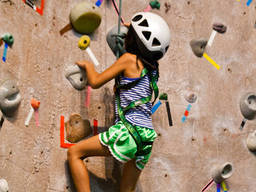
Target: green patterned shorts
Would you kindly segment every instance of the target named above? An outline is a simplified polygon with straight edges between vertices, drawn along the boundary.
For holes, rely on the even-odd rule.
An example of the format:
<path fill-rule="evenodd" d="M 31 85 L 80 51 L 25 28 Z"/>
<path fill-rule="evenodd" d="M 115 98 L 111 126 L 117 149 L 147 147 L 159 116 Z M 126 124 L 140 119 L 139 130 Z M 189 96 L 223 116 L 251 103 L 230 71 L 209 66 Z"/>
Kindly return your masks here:
<path fill-rule="evenodd" d="M 136 155 L 137 150 L 137 146 L 133 138 L 130 134 L 128 130 L 125 126 L 121 121 L 114 125 L 110 127 L 108 131 L 99 134 L 99 138 L 101 143 L 109 148 L 110 151 L 113 156 L 118 160 L 124 163 L 128 162 L 129 160 L 134 159 L 136 160 L 136 167 L 141 170 L 143 169 L 148 161 L 151 154 L 152 146 L 153 145 L 149 145 L 143 146 L 143 147 L 140 153 L 144 155 Z M 145 128 L 143 127 L 135 126 L 136 129 L 139 134 L 140 135 L 143 142 L 153 142 L 157 136 L 156 132 L 152 129 Z"/>

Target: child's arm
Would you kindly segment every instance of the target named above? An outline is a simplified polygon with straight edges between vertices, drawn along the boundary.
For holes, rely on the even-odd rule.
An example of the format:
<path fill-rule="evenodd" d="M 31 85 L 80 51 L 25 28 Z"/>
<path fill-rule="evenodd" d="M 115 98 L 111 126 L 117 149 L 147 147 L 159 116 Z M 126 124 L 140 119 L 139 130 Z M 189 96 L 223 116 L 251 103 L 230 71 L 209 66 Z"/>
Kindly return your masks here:
<path fill-rule="evenodd" d="M 94 64 L 88 61 L 80 61 L 76 62 L 77 65 L 85 69 L 88 81 L 91 87 L 95 89 L 99 88 L 103 85 L 117 76 L 123 72 L 128 66 L 129 68 L 129 62 L 130 58 L 128 54 L 124 54 L 112 65 L 104 71 L 102 73 L 98 73 L 95 69 Z"/>

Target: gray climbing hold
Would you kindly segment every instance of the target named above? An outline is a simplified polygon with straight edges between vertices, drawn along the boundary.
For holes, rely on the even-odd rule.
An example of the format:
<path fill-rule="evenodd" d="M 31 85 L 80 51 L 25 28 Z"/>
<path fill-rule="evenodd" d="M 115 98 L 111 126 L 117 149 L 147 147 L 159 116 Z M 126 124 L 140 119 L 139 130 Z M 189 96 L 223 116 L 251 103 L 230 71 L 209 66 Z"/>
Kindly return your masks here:
<path fill-rule="evenodd" d="M 227 28 L 224 24 L 218 23 L 214 23 L 213 26 L 213 30 L 217 31 L 217 32 L 222 34 L 226 32 Z"/>
<path fill-rule="evenodd" d="M 76 65 L 72 65 L 68 67 L 67 67 L 66 71 L 65 76 L 69 81 L 74 88 L 78 90 L 83 90 L 85 87 L 87 83 L 87 79 L 85 70 Z"/>
<path fill-rule="evenodd" d="M 197 99 L 197 97 L 195 93 L 188 93 L 185 97 L 185 98 L 187 101 L 187 102 L 191 103 L 195 103 Z"/>
<path fill-rule="evenodd" d="M 8 117 L 12 117 L 15 113 L 18 108 L 21 101 L 21 96 L 15 80 L 6 80 L 0 87 L 0 108 L 3 114 Z"/>
<path fill-rule="evenodd" d="M 225 180 L 232 176 L 233 171 L 233 167 L 231 163 L 228 162 L 224 163 L 225 164 L 215 166 L 215 167 L 212 171 L 212 176 L 213 180 L 217 183 L 220 183 Z"/>
<path fill-rule="evenodd" d="M 110 29 L 107 35 L 106 39 L 109 46 L 114 54 L 115 55 L 117 54 L 117 50 L 119 49 L 121 54 L 121 55 L 126 52 L 125 49 L 124 45 L 125 41 L 125 37 L 128 31 L 128 28 L 124 26 L 121 26 L 120 29 L 120 36 L 118 36 L 118 26 L 116 25 Z M 120 43 L 120 46 L 118 49 L 117 44 L 117 38 L 118 38 Z"/>
<path fill-rule="evenodd" d="M 67 140 L 72 143 L 75 143 L 83 139 L 88 136 L 92 133 L 92 130 L 90 126 L 90 122 L 87 120 L 83 120 L 81 116 L 78 114 L 72 114 L 69 119 L 69 121 L 65 123 L 66 131 L 67 134 L 66 137 Z"/>
<path fill-rule="evenodd" d="M 249 134 L 247 138 L 247 146 L 250 151 L 255 152 L 256 152 L 256 129 L 254 132 Z"/>
<path fill-rule="evenodd" d="M 255 119 L 256 115 L 256 94 L 251 92 L 249 93 L 248 93 L 242 96 L 241 100 L 240 101 L 240 108 L 241 112 L 245 119 L 251 120 Z"/>
<path fill-rule="evenodd" d="M 8 192 L 9 191 L 9 187 L 7 181 L 4 179 L 0 179 L 0 192 Z"/>
<path fill-rule="evenodd" d="M 202 57 L 204 52 L 205 52 L 205 48 L 207 44 L 207 40 L 205 39 L 200 39 L 198 40 L 192 40 L 190 41 L 190 45 L 194 54 L 198 57 Z"/>

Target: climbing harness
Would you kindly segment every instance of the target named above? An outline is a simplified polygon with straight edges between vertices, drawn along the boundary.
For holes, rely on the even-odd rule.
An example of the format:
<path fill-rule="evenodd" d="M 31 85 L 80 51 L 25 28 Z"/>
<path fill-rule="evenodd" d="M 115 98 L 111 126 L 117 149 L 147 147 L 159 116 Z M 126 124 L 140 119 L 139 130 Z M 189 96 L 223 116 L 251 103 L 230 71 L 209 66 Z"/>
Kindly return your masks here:
<path fill-rule="evenodd" d="M 135 141 L 137 145 L 138 149 L 136 154 L 138 155 L 142 155 L 141 149 L 143 149 L 143 146 L 147 145 L 151 145 L 154 143 L 152 142 L 144 142 L 142 141 L 140 136 L 136 129 L 136 127 L 127 121 L 125 117 L 125 113 L 129 110 L 136 107 L 147 103 L 151 101 L 152 97 L 152 95 L 142 98 L 136 101 L 131 102 L 129 105 L 124 108 L 121 107 L 120 94 L 120 90 L 126 90 L 130 89 L 136 85 L 139 81 L 143 79 L 143 77 L 147 74 L 149 74 L 151 80 L 150 85 L 151 89 L 153 89 L 155 97 L 154 102 L 158 96 L 158 88 L 156 82 L 158 78 L 158 75 L 152 76 L 152 73 L 151 75 L 145 67 L 142 71 L 141 76 L 139 79 L 127 84 L 120 84 L 120 75 L 116 85 L 115 86 L 115 92 L 117 104 L 117 108 L 119 117 L 124 124 Z M 144 153 L 148 153 L 151 151 L 147 150 L 149 151 L 143 152 Z"/>

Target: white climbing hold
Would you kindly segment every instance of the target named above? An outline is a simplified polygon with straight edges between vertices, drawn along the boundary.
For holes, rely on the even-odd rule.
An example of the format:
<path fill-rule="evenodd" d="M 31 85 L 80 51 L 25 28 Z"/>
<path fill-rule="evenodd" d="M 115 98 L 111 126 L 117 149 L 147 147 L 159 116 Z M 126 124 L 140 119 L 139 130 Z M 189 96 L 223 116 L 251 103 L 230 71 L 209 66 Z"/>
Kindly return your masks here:
<path fill-rule="evenodd" d="M 223 181 L 227 179 L 232 176 L 233 171 L 233 167 L 231 163 L 227 162 L 219 166 L 216 166 L 214 170 L 212 172 L 212 176 L 213 180 L 217 183 L 221 183 Z"/>
<path fill-rule="evenodd" d="M 247 140 L 247 146 L 250 151 L 255 152 L 256 152 L 256 129 L 254 132 L 249 134 Z"/>
<path fill-rule="evenodd" d="M 8 192 L 9 189 L 7 181 L 4 179 L 0 179 L 0 192 Z"/>

